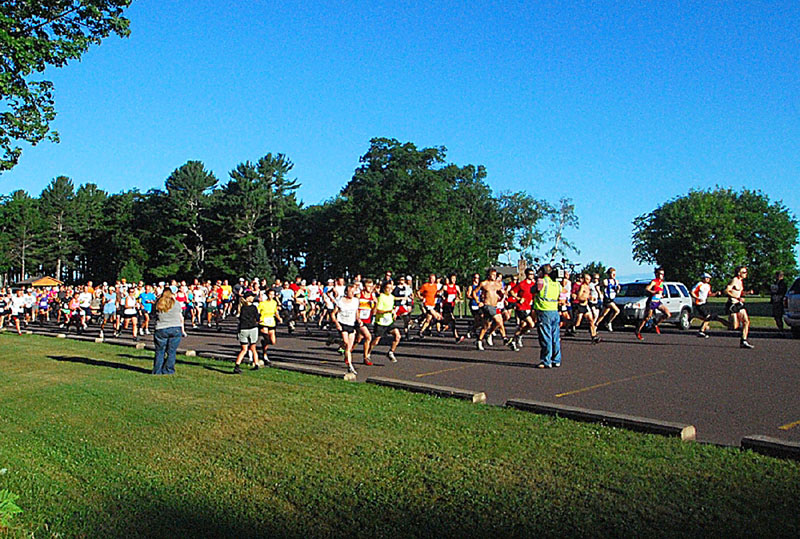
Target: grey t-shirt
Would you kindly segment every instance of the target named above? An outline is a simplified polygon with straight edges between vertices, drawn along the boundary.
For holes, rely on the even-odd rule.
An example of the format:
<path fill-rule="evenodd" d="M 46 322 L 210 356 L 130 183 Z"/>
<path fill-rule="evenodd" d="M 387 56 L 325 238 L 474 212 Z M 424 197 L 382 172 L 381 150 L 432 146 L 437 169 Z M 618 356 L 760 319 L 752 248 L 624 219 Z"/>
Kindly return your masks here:
<path fill-rule="evenodd" d="M 182 327 L 183 314 L 182 309 L 182 304 L 176 300 L 173 306 L 170 310 L 163 312 L 156 311 L 157 317 L 156 326 L 156 330 L 174 327 Z"/>

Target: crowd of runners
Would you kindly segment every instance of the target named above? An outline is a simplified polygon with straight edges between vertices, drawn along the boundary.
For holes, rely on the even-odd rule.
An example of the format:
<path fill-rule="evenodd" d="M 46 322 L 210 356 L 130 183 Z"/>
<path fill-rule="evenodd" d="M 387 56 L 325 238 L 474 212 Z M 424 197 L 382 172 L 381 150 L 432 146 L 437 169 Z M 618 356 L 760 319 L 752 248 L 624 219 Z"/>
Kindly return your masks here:
<path fill-rule="evenodd" d="M 167 288 L 182 307 L 185 327 L 205 326 L 221 332 L 223 319 L 238 316 L 237 337 L 242 347 L 233 369 L 237 374 L 248 355 L 255 368 L 269 363 L 267 349 L 276 343 L 276 328 L 282 323 L 289 333 L 311 333 L 314 328 L 328 333 L 328 345 L 337 344 L 349 371 L 355 373 L 353 356 L 360 347 L 363 364 L 372 365 L 371 355 L 380 343 L 388 344 L 387 358 L 397 362 L 396 350 L 403 339 L 424 339 L 429 336 L 449 337 L 459 344 L 471 338 L 481 352 L 497 339 L 516 352 L 523 347 L 523 337 L 538 325 L 534 301 L 544 277 L 529 267 L 523 274 L 505 279 L 493 268 L 484 275 L 476 273 L 465 287 L 460 285 L 456 274 L 440 277 L 431 273 L 423 284 L 416 286 L 411 276 L 394 277 L 390 270 L 377 280 L 356 276 L 347 283 L 343 277 L 322 282 L 298 277 L 291 281 L 239 280 L 231 286 L 227 280 L 186 282 L 126 283 L 124 279 L 113 284 L 50 287 L 39 289 L 0 289 L 0 327 L 12 328 L 19 333 L 29 324 L 49 324 L 82 333 L 91 325 L 99 328 L 100 336 L 129 334 L 136 340 L 150 334 L 155 302 Z M 600 344 L 599 327 L 612 333 L 614 320 L 621 312 L 614 300 L 621 287 L 613 267 L 605 275 L 582 273 L 573 280 L 567 270 L 561 275 L 558 308 L 561 330 L 572 337 L 585 324 L 592 344 Z M 749 319 L 745 305 L 747 268 L 739 267 L 723 291 L 711 291 L 711 276 L 705 273 L 691 290 L 694 317 L 702 321 L 697 335 L 706 339 L 709 322 L 718 321 L 730 329 L 741 331 L 740 346 L 749 349 Z M 642 341 L 645 327 L 660 334 L 659 325 L 672 314 L 661 300 L 664 288 L 664 269 L 656 268 L 654 278 L 647 284 L 645 316 L 636 328 L 636 337 Z M 714 316 L 706 306 L 709 296 L 726 295 L 725 317 Z M 456 323 L 456 306 L 464 302 L 472 317 L 461 334 Z"/>

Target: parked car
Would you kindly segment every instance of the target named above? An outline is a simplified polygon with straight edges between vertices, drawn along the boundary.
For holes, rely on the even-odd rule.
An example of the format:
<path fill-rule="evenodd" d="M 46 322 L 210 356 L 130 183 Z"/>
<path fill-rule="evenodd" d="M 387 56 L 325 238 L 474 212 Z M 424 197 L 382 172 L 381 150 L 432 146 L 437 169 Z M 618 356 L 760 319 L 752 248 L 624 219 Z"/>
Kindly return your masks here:
<path fill-rule="evenodd" d="M 645 317 L 645 307 L 648 296 L 645 290 L 650 281 L 649 279 L 622 284 L 614 301 L 620 309 L 620 315 L 615 321 L 619 319 L 621 323 L 637 324 Z M 683 283 L 665 281 L 662 302 L 671 313 L 671 317 L 665 321 L 675 324 L 681 331 L 690 329 L 692 300 L 688 289 Z"/>
<path fill-rule="evenodd" d="M 800 278 L 797 278 L 787 292 L 783 299 L 784 303 L 784 314 L 783 319 L 785 324 L 790 327 L 793 337 L 800 338 Z"/>

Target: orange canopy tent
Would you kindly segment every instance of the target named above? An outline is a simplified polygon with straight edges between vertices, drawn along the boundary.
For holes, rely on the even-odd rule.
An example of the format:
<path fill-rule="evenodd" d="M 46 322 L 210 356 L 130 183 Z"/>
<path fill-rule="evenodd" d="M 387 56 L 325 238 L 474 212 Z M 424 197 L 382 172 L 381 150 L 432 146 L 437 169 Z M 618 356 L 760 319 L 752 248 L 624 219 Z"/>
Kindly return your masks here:
<path fill-rule="evenodd" d="M 39 276 L 41 277 L 30 278 L 16 283 L 17 287 L 48 287 L 59 286 L 63 284 L 63 282 L 59 280 L 49 276 Z"/>

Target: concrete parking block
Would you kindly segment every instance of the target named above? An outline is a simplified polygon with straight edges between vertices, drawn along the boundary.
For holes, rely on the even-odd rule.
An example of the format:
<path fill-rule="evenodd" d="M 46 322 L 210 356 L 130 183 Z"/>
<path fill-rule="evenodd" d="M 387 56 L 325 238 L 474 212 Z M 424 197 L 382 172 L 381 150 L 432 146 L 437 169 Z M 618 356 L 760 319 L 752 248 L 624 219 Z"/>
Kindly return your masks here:
<path fill-rule="evenodd" d="M 684 441 L 694 441 L 696 436 L 695 426 L 604 411 L 526 400 L 508 400 L 505 405 L 509 407 L 541 414 L 554 415 L 584 422 L 594 422 L 635 431 L 674 437 L 677 437 Z"/>
<path fill-rule="evenodd" d="M 478 392 L 445 386 L 440 386 L 416 382 L 388 378 L 380 377 L 370 377 L 365 382 L 414 392 L 424 393 L 437 396 L 456 398 L 470 401 L 474 403 L 486 403 L 486 394 L 483 392 Z"/>
<path fill-rule="evenodd" d="M 790 442 L 762 435 L 750 435 L 741 439 L 741 448 L 751 450 L 758 453 L 770 456 L 782 458 L 788 458 L 796 460 L 800 460 L 800 443 L 796 442 Z"/>
<path fill-rule="evenodd" d="M 66 334 L 60 333 L 58 335 L 57 333 L 57 338 L 62 339 L 66 339 Z"/>
<path fill-rule="evenodd" d="M 184 355 L 188 357 L 195 357 L 197 354 L 195 350 L 186 350 L 185 354 Z"/>
<path fill-rule="evenodd" d="M 299 364 L 274 361 L 270 364 L 274 368 L 302 373 L 341 379 L 348 381 L 353 381 L 356 379 L 355 375 L 338 370 Z"/>

